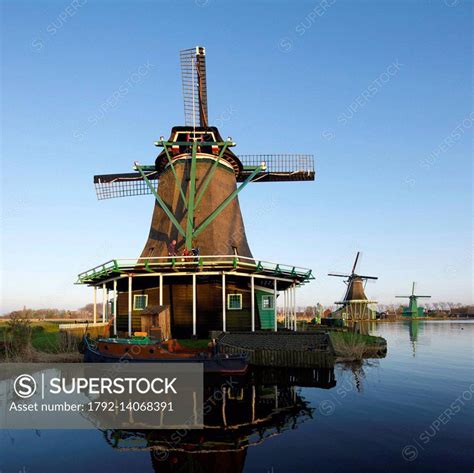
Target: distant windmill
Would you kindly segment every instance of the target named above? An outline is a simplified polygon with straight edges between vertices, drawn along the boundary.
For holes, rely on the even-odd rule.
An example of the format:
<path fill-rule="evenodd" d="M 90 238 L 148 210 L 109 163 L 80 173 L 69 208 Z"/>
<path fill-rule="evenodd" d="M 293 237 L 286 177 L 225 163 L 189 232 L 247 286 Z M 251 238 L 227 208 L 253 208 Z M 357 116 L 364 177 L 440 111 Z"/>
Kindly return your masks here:
<path fill-rule="evenodd" d="M 379 277 L 371 276 L 367 276 L 356 274 L 356 269 L 360 254 L 358 251 L 356 257 L 351 273 L 352 274 L 328 273 L 329 276 L 348 278 L 345 282 L 347 286 L 347 289 L 343 300 L 335 303 L 341 305 L 340 311 L 341 310 L 346 313 L 349 319 L 354 320 L 365 320 L 370 318 L 369 304 L 377 303 L 368 299 L 365 293 L 365 282 L 368 280 L 377 280 Z"/>
<path fill-rule="evenodd" d="M 409 298 L 409 303 L 408 307 L 404 307 L 403 312 L 403 316 L 416 317 L 422 317 L 424 313 L 423 308 L 419 308 L 417 303 L 417 299 L 422 298 L 431 298 L 431 296 L 421 295 L 415 295 L 415 282 L 413 282 L 412 287 L 412 294 L 405 296 L 395 296 L 398 298 Z"/>

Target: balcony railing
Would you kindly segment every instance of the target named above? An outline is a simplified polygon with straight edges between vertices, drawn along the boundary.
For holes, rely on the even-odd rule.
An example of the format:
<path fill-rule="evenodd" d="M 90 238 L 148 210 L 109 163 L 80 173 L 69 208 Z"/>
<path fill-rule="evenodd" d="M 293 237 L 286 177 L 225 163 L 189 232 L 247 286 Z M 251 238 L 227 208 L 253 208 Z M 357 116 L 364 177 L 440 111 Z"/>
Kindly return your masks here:
<path fill-rule="evenodd" d="M 110 260 L 78 275 L 78 284 L 89 284 L 109 278 L 116 274 L 127 273 L 150 273 L 198 271 L 220 270 L 235 271 L 240 270 L 251 273 L 260 273 L 278 277 L 292 279 L 301 283 L 314 279 L 311 269 L 282 264 L 236 255 L 210 255 L 192 256 L 173 256 Z"/>

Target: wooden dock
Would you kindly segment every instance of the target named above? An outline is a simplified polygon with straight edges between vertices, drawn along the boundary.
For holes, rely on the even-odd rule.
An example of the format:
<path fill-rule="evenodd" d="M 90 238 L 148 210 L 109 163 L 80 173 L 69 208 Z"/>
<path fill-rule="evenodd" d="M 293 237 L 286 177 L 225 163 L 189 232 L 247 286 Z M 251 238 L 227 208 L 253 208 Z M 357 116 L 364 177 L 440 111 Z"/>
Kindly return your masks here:
<path fill-rule="evenodd" d="M 217 340 L 218 349 L 222 353 L 245 353 L 249 355 L 251 364 L 256 366 L 298 368 L 329 368 L 334 366 L 335 356 L 329 337 L 326 333 L 316 332 L 300 332 L 282 331 L 278 332 L 259 331 L 255 332 L 242 332 L 222 333 Z"/>

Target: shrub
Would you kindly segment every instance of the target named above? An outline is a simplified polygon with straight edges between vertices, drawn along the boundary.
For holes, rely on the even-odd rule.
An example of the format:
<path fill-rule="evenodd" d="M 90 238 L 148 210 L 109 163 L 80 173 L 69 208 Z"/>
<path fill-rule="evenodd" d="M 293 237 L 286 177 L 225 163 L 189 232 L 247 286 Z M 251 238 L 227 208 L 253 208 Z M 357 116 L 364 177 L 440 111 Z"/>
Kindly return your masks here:
<path fill-rule="evenodd" d="M 337 356 L 357 360 L 362 359 L 367 347 L 367 341 L 365 337 L 357 333 L 351 332 L 332 332 L 331 337 L 332 343 Z"/>
<path fill-rule="evenodd" d="M 4 335 L 4 356 L 9 359 L 15 359 L 29 355 L 32 349 L 31 341 L 32 331 L 31 322 L 28 318 L 28 316 L 24 311 L 18 312 L 11 316 L 6 325 L 6 328 L 3 333 Z"/>

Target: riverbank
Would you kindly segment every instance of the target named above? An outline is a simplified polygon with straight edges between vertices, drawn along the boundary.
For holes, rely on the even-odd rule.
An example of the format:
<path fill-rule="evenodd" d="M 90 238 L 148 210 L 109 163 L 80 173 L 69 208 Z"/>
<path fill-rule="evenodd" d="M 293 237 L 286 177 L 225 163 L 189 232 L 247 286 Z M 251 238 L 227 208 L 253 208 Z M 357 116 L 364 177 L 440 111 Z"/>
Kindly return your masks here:
<path fill-rule="evenodd" d="M 20 319 L 10 323 L 3 321 L 0 324 L 0 360 L 4 362 L 31 362 L 35 363 L 56 362 L 82 362 L 82 356 L 78 353 L 76 344 L 72 345 L 66 343 L 59 330 L 59 325 L 64 320 L 53 321 L 33 321 Z"/>
<path fill-rule="evenodd" d="M 336 362 L 358 361 L 364 358 L 378 358 L 385 357 L 387 352 L 387 341 L 381 337 L 350 332 L 336 331 L 330 331 L 329 336 L 333 351 L 336 357 Z"/>
<path fill-rule="evenodd" d="M 338 330 L 329 330 L 325 327 L 319 326 L 312 330 L 300 332 L 290 332 L 286 330 L 275 332 L 265 331 L 254 333 L 227 333 L 219 345 L 224 353 L 248 351 L 252 364 L 259 366 L 294 367 L 332 366 L 339 361 L 356 361 L 366 358 L 385 356 L 387 349 L 386 341 L 379 337 Z M 34 322 L 22 320 L 15 326 L 5 323 L 0 323 L 0 359 L 4 361 L 43 362 L 82 362 L 82 357 L 77 350 L 78 339 L 72 340 L 59 330 L 60 323 L 48 321 Z M 183 347 L 207 349 L 208 340 L 190 340 L 178 340 Z"/>

